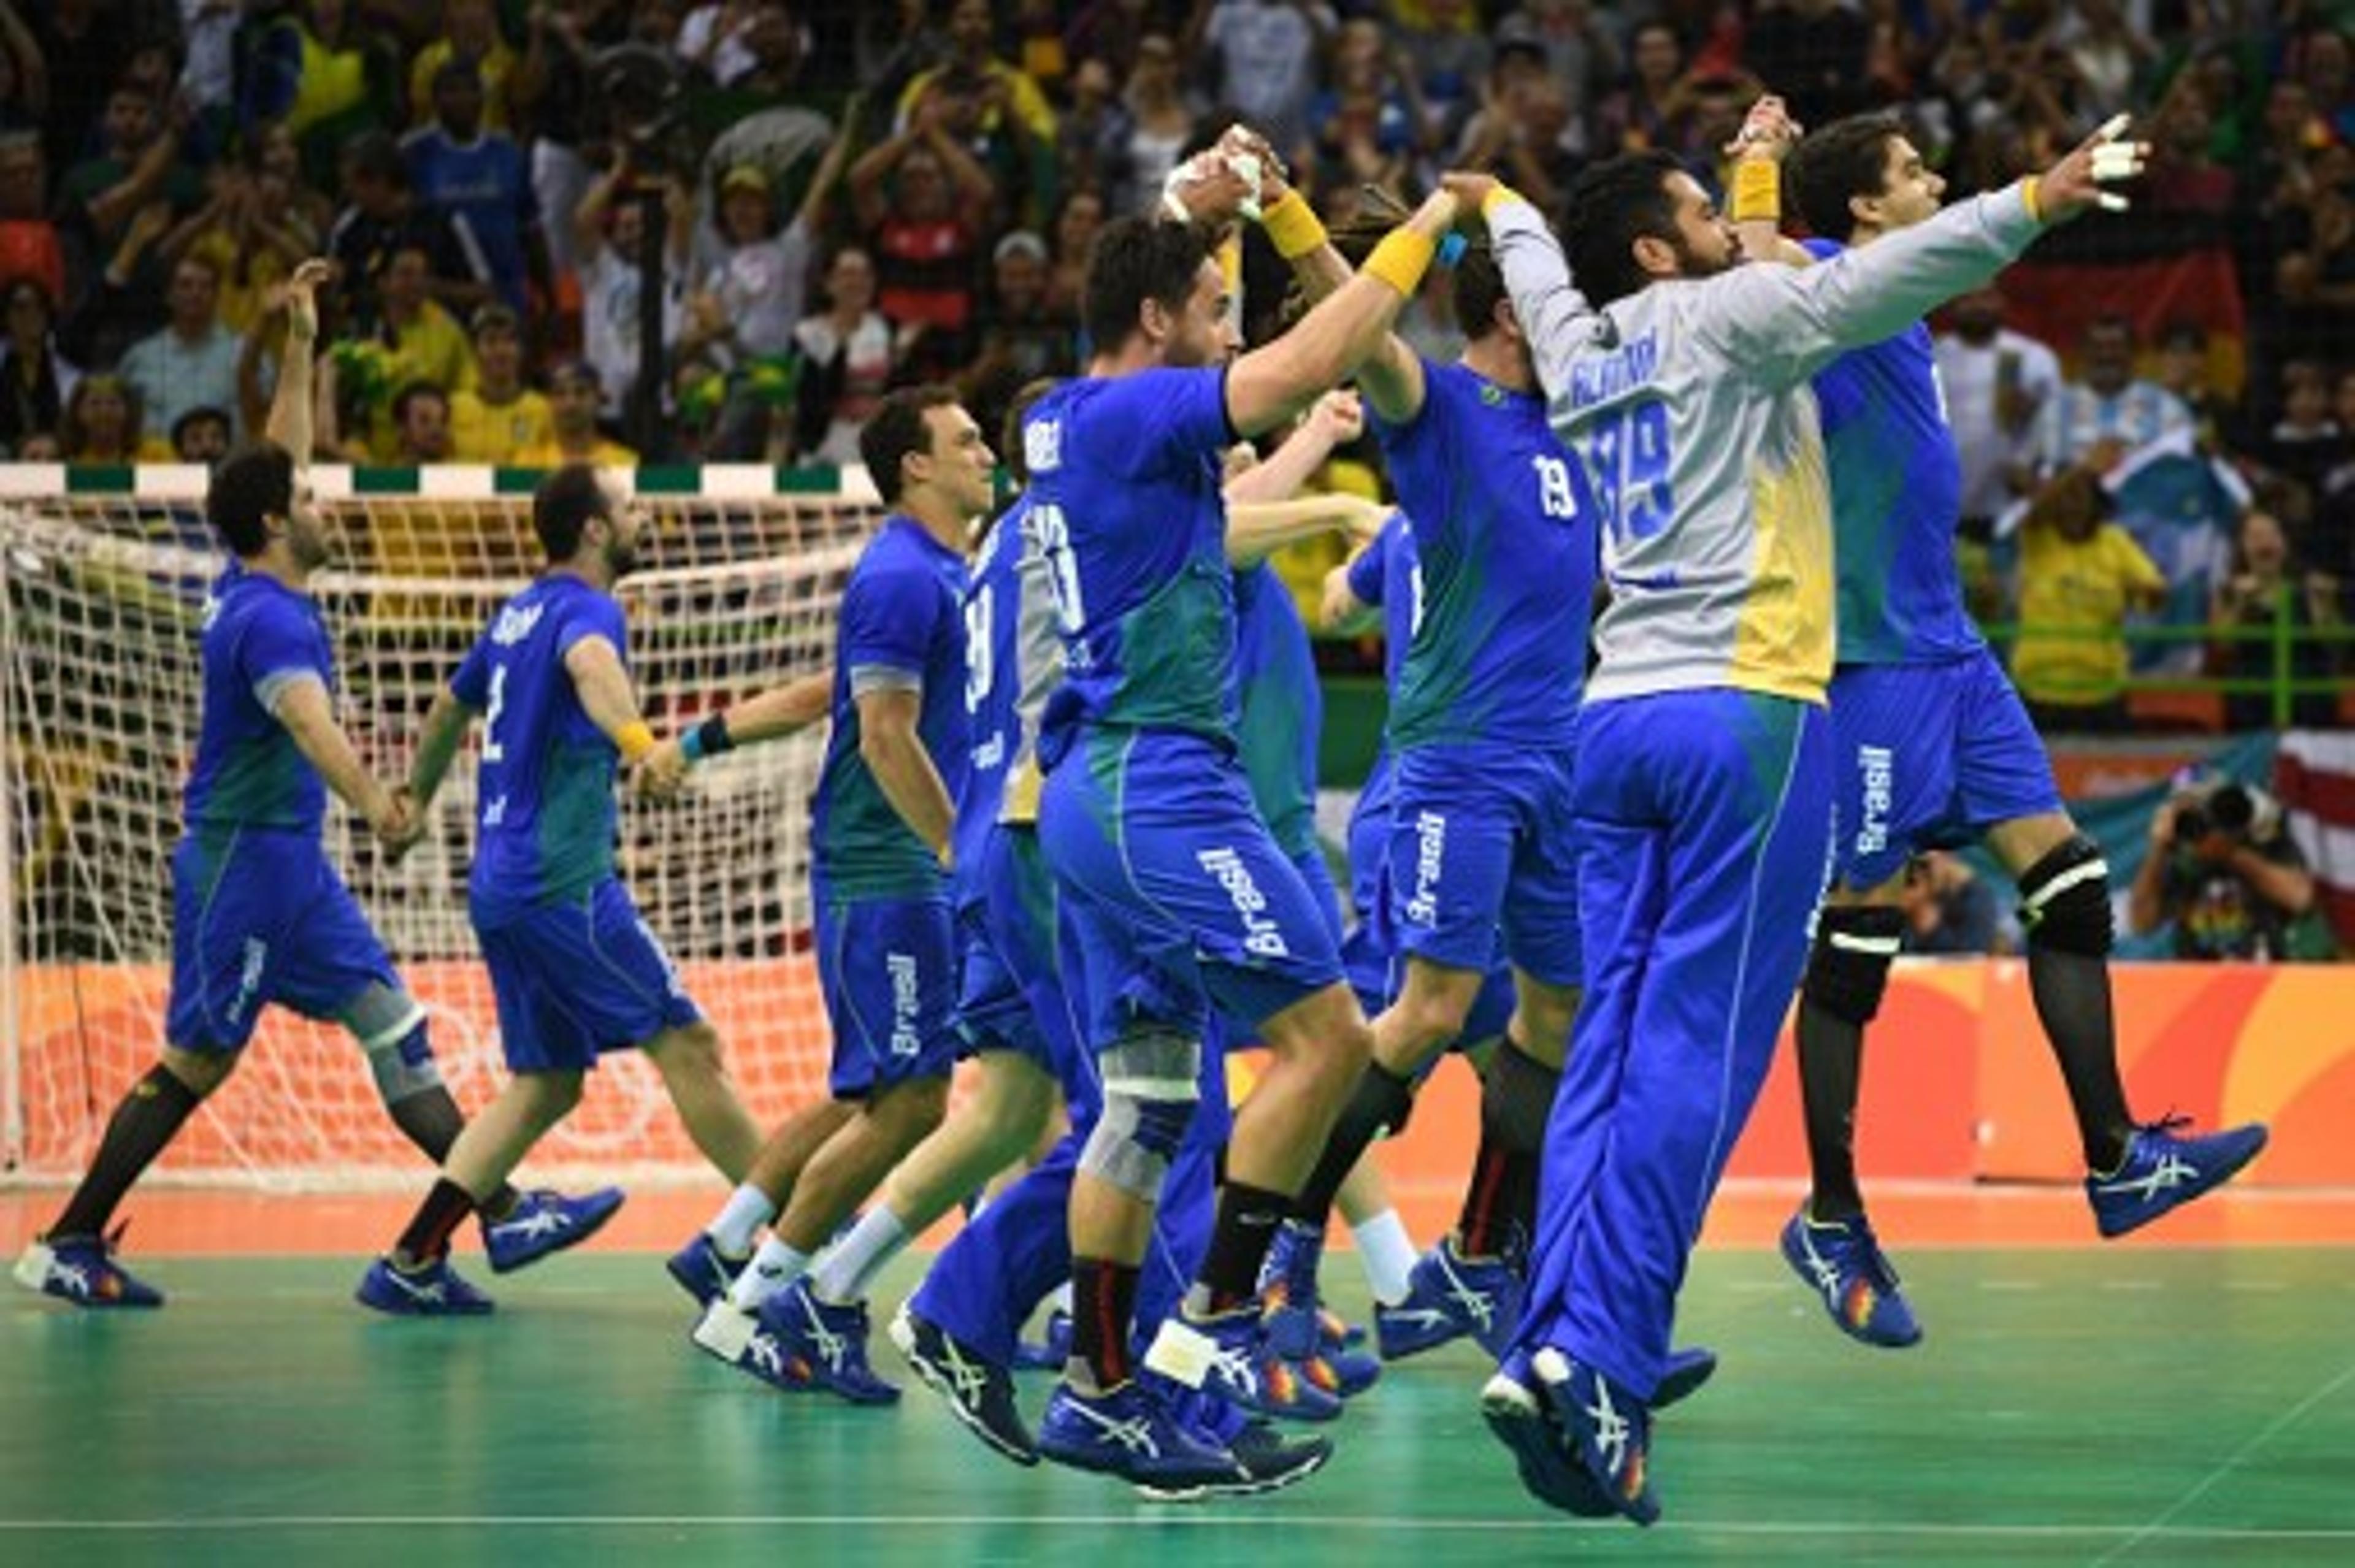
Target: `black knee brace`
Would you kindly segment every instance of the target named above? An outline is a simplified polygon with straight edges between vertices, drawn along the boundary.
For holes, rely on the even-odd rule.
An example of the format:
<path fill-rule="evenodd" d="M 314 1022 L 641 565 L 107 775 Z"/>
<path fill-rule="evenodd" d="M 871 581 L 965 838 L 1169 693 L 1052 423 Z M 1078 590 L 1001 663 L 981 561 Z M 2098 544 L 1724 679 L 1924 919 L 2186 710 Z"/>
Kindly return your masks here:
<path fill-rule="evenodd" d="M 1822 911 L 1803 984 L 1803 997 L 1834 1018 L 1861 1029 L 1875 1017 L 1882 1000 L 1891 964 L 1900 948 L 1904 919 L 1902 910 L 1884 906 L 1830 906 Z"/>
<path fill-rule="evenodd" d="M 2059 846 L 2028 869 L 2019 879 L 2020 917 L 2030 945 L 2092 957 L 2106 957 L 2113 947 L 2114 913 L 2107 866 L 2097 845 L 2080 833 Z"/>

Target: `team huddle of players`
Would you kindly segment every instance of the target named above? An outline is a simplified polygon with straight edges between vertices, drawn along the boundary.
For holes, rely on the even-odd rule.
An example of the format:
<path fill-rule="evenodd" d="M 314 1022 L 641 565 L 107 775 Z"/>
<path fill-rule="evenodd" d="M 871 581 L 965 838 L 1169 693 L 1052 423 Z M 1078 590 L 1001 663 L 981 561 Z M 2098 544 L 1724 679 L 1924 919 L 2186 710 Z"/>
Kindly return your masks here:
<path fill-rule="evenodd" d="M 2263 1147 L 2262 1127 L 2191 1138 L 2129 1116 L 2110 1027 L 2108 871 L 2062 809 L 2041 744 L 1964 608 L 1952 550 L 1958 475 L 1920 318 L 2140 171 L 2114 123 L 2041 176 L 1950 208 L 1895 121 L 1851 120 L 1805 137 L 1770 97 L 1743 127 L 1730 214 L 1666 155 L 1616 157 L 1576 183 L 1561 231 L 1492 177 L 1458 174 L 1352 264 L 1261 140 L 1240 127 L 1174 176 L 1163 212 L 1108 226 L 1085 282 L 1086 375 L 1025 393 L 997 453 L 948 390 L 895 392 L 862 432 L 862 455 L 890 511 L 844 589 L 831 667 L 658 741 L 636 708 L 614 596 L 643 524 L 628 498 L 586 468 L 552 474 L 533 500 L 548 571 L 502 609 L 434 702 L 403 786 L 371 779 L 333 721 L 328 641 L 304 585 L 326 548 L 303 474 L 313 270 L 300 272 L 272 441 L 223 464 L 208 508 L 235 553 L 205 624 L 205 720 L 176 860 L 174 994 L 164 1056 L 118 1108 L 83 1186 L 16 1268 L 24 1284 L 89 1307 L 160 1303 L 113 1259 L 106 1223 L 129 1185 L 230 1067 L 267 1001 L 348 1025 L 395 1119 L 441 1168 L 411 1221 L 362 1280 L 361 1302 L 404 1315 L 488 1312 L 448 1253 L 471 1214 L 499 1272 L 583 1240 L 622 1197 L 515 1190 L 507 1176 L 577 1101 L 601 1051 L 641 1047 L 731 1195 L 668 1266 L 701 1306 L 693 1342 L 755 1378 L 872 1403 L 898 1398 L 868 1363 L 868 1286 L 911 1238 L 1040 1145 L 1062 1104 L 1070 1129 L 961 1229 L 889 1328 L 915 1372 L 996 1453 L 1103 1472 L 1163 1499 L 1260 1492 L 1314 1472 L 1331 1445 L 1275 1424 L 1328 1422 L 1391 1360 L 1468 1335 L 1497 1362 L 1480 1405 L 1531 1494 L 1569 1512 L 1655 1520 L 1650 1414 L 1706 1381 L 1715 1359 L 1669 1341 L 1686 1262 L 1794 997 L 1815 1189 L 1783 1232 L 1785 1256 L 1849 1335 L 1899 1347 L 1922 1332 L 1866 1217 L 1850 1149 L 1861 1049 L 1899 943 L 1894 888 L 1913 850 L 1981 837 L 2019 880 L 2033 993 L 2081 1127 L 2097 1227 L 2121 1235 L 2227 1179 Z M 829 720 L 811 831 L 817 967 L 836 1044 L 828 1094 L 762 1136 L 734 1095 L 710 1029 L 614 871 L 615 783 L 667 796 L 704 758 Z M 470 907 L 496 996 L 509 1083 L 471 1123 L 439 1083 L 419 1008 L 318 846 L 326 787 L 401 853 L 476 720 L 481 767 Z M 1304 625 L 1263 558 L 1288 541 L 1337 529 L 1371 542 L 1327 585 L 1327 616 L 1382 615 L 1391 702 L 1385 748 L 1351 824 L 1348 932 L 1313 831 L 1317 690 Z M 1455 1231 L 1418 1257 L 1384 1206 L 1369 1155 L 1451 1046 L 1480 1064 L 1480 1137 Z M 1234 227 L 1252 220 L 1290 266 L 1306 310 L 1281 336 L 1244 352 L 1233 329 Z M 1356 1224 L 1375 1297 L 1374 1349 L 1318 1304 L 1316 1268 L 1337 1200 Z M 1398 507 L 1295 492 L 1361 421 L 1380 445 Z M 1419 357 L 1391 329 L 1433 266 L 1447 267 L 1466 347 L 1449 364 Z M 1033 1431 L 1016 1403 L 1020 1328 L 1062 1287 L 1060 1378 Z M 1224 1057 L 1263 1048 L 1252 1093 L 1230 1108 Z M 949 1075 L 968 1056 L 973 1091 L 948 1115 Z M 1000 455 L 1020 494 L 990 517 Z M 1785 193 L 1814 240 L 1780 240 Z"/>

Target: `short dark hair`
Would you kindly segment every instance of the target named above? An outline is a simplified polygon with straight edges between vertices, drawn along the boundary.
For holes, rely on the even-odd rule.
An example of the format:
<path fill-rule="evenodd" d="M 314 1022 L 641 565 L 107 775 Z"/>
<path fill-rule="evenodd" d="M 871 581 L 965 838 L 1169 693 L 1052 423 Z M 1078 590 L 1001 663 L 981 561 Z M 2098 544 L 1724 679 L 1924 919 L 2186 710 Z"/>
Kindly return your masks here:
<path fill-rule="evenodd" d="M 207 520 L 237 556 L 249 559 L 261 554 L 271 540 L 267 519 L 292 516 L 296 465 L 291 453 L 278 443 L 265 439 L 244 445 L 225 457 L 213 472 L 206 498 Z"/>
<path fill-rule="evenodd" d="M 925 416 L 929 410 L 956 404 L 955 390 L 941 384 L 927 384 L 901 389 L 886 395 L 859 432 L 859 453 L 885 506 L 896 506 L 903 489 L 902 464 L 907 455 L 932 453 L 932 434 Z"/>
<path fill-rule="evenodd" d="M 592 464 L 576 463 L 564 464 L 544 476 L 534 492 L 532 513 L 533 528 L 550 563 L 567 562 L 578 553 L 587 523 L 596 518 L 610 517 L 612 501 Z"/>
<path fill-rule="evenodd" d="M 1086 272 L 1082 325 L 1097 353 L 1114 353 L 1139 329 L 1141 309 L 1147 300 L 1157 301 L 1173 313 L 1183 309 L 1210 250 L 1207 235 L 1196 226 L 1139 217 L 1124 217 L 1106 225 L 1099 235 Z"/>
<path fill-rule="evenodd" d="M 1033 407 L 1060 383 L 1057 379 L 1042 377 L 1028 382 L 1018 390 L 1008 407 L 1003 423 L 998 449 L 1000 458 L 1016 485 L 1027 485 L 1029 479 L 1022 427 Z"/>
<path fill-rule="evenodd" d="M 396 426 L 405 422 L 411 406 L 422 398 L 441 401 L 446 411 L 450 407 L 451 398 L 442 387 L 430 380 L 420 379 L 404 383 L 394 396 L 390 410 Z"/>
<path fill-rule="evenodd" d="M 1907 135 L 1903 123 L 1891 113 L 1866 113 L 1845 118 L 1806 136 L 1792 153 L 1783 171 L 1783 184 L 1796 214 L 1814 235 L 1846 244 L 1852 236 L 1858 221 L 1849 203 L 1856 197 L 1874 197 L 1885 193 L 1889 143 Z"/>
<path fill-rule="evenodd" d="M 1674 155 L 1657 149 L 1620 155 L 1589 167 L 1575 179 L 1565 199 L 1564 249 L 1578 287 L 1597 307 L 1637 293 L 1652 277 L 1636 262 L 1631 247 L 1638 238 L 1652 237 L 1675 244 L 1678 239 L 1674 206 L 1667 186 L 1671 176 L 1688 171 Z"/>
<path fill-rule="evenodd" d="M 1508 297 L 1499 264 L 1489 244 L 1485 242 L 1469 244 L 1455 265 L 1452 281 L 1452 304 L 1458 328 L 1469 340 L 1477 341 L 1496 330 L 1497 306 Z"/>

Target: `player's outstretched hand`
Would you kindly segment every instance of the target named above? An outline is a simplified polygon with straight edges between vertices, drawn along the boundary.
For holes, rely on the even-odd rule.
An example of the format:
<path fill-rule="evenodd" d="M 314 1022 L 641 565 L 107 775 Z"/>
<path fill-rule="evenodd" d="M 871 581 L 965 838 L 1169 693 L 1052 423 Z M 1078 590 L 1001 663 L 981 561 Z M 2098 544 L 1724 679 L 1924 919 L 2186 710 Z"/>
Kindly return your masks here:
<path fill-rule="evenodd" d="M 1454 196 L 1458 205 L 1459 214 L 1464 217 L 1475 216 L 1482 211 L 1489 196 L 1500 187 L 1501 182 L 1493 176 L 1476 172 L 1457 170 L 1444 173 L 1440 179 L 1440 190 Z"/>
<path fill-rule="evenodd" d="M 325 259 L 312 258 L 300 262 L 285 282 L 284 302 L 288 314 L 288 330 L 295 342 L 307 343 L 315 340 L 318 329 L 316 292 L 333 278 L 333 264 Z"/>
<path fill-rule="evenodd" d="M 640 798 L 659 801 L 675 798 L 684 787 L 689 766 L 678 738 L 674 737 L 664 741 L 644 757 L 631 773 L 632 792 Z"/>
<path fill-rule="evenodd" d="M 1246 201 L 1257 201 L 1257 183 L 1245 179 L 1224 155 L 1215 148 L 1194 155 L 1173 169 L 1165 187 L 1166 198 L 1181 206 L 1191 221 L 1219 226 L 1233 222 Z"/>
<path fill-rule="evenodd" d="M 1791 115 L 1784 100 L 1771 93 L 1759 99 L 1752 107 L 1735 138 L 1721 148 L 1725 156 L 1761 159 L 1780 164 L 1802 138 L 1805 129 Z"/>
<path fill-rule="evenodd" d="M 1347 446 L 1357 441 L 1364 432 L 1363 406 L 1357 392 L 1348 389 L 1337 389 L 1322 394 L 1307 416 L 1333 449 Z"/>
<path fill-rule="evenodd" d="M 2094 206 L 2107 211 L 2125 211 L 2128 200 L 2110 187 L 2139 178 L 2149 155 L 2148 144 L 2123 139 L 2132 118 L 2123 113 L 2112 118 L 2041 176 L 2037 188 L 2038 205 L 2047 223 L 2062 222 Z"/>

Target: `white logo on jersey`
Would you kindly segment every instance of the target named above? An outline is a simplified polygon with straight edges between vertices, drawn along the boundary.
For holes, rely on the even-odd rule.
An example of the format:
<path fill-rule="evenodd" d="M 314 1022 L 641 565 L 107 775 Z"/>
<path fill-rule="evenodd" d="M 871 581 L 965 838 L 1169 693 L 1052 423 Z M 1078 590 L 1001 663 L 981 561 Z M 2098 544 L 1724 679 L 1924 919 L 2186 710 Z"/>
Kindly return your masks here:
<path fill-rule="evenodd" d="M 1239 856 L 1231 848 L 1221 847 L 1198 852 L 1198 862 L 1221 884 L 1242 921 L 1245 949 L 1264 957 L 1284 957 L 1290 955 L 1278 922 L 1266 915 L 1267 901 Z"/>
<path fill-rule="evenodd" d="M 1861 773 L 1860 817 L 1854 845 L 1857 853 L 1867 854 L 1885 849 L 1888 842 L 1888 819 L 1892 803 L 1893 779 L 1893 756 L 1886 747 L 1860 746 L 1858 752 L 1858 764 Z"/>
<path fill-rule="evenodd" d="M 494 624 L 491 634 L 492 643 L 503 646 L 510 646 L 519 643 L 528 636 L 545 610 L 545 604 L 536 604 L 527 608 L 510 606 L 503 609 Z"/>
<path fill-rule="evenodd" d="M 1060 467 L 1060 422 L 1055 421 L 1039 421 L 1027 424 L 1024 430 L 1025 460 L 1028 470 L 1033 475 L 1052 471 Z"/>
<path fill-rule="evenodd" d="M 891 952 L 885 956 L 892 988 L 893 1022 L 889 1049 L 894 1056 L 913 1057 L 921 1053 L 922 1042 L 918 1023 L 920 1016 L 920 972 L 916 955 Z"/>
<path fill-rule="evenodd" d="M 1428 927 L 1435 923 L 1437 915 L 1436 896 L 1443 871 L 1446 819 L 1444 814 L 1425 810 L 1419 812 L 1416 819 L 1417 854 L 1414 887 L 1406 910 L 1409 921 Z"/>

